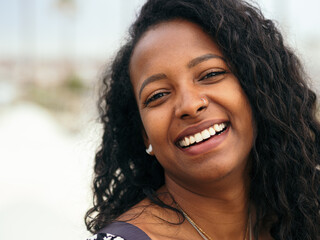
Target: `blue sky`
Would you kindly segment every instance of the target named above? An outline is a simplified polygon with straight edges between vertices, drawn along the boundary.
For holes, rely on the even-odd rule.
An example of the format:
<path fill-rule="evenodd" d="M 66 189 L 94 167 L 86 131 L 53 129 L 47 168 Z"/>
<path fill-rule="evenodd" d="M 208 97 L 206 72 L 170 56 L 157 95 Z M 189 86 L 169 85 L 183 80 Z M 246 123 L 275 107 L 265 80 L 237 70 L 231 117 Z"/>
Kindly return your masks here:
<path fill-rule="evenodd" d="M 56 6 L 57 0 L 0 0 L 0 57 L 19 57 L 23 55 L 35 56 L 39 58 L 51 58 L 71 55 L 75 57 L 104 58 L 110 53 L 114 53 L 125 35 L 126 29 L 145 0 L 74 0 L 76 4 L 76 8 L 73 14 L 67 14 L 58 10 Z M 289 42 L 298 47 L 307 41 L 320 41 L 320 14 L 318 14 L 320 7 L 320 0 L 260 0 L 258 2 L 261 6 L 265 15 L 279 22 L 284 33 L 288 35 Z"/>

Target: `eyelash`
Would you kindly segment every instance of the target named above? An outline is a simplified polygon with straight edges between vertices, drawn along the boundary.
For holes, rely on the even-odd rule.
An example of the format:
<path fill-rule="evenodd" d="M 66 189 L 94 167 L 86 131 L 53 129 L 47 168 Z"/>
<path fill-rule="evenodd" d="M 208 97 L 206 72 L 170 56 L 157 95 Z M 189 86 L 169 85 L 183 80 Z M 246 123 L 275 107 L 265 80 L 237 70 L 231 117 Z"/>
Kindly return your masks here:
<path fill-rule="evenodd" d="M 224 74 L 227 72 L 225 71 L 218 71 L 216 72 L 210 72 L 200 79 L 200 81 L 205 80 L 209 78 L 214 77 L 219 75 Z"/>
<path fill-rule="evenodd" d="M 169 93 L 166 92 L 159 92 L 154 94 L 143 103 L 145 107 L 146 106 L 147 106 L 152 102 L 166 95 L 167 94 Z M 208 79 L 212 77 L 218 76 L 219 75 L 224 74 L 227 72 L 225 71 L 219 71 L 217 72 L 210 72 L 200 79 L 200 81 Z"/>
<path fill-rule="evenodd" d="M 147 105 L 154 101 L 162 97 L 168 93 L 166 92 L 159 92 L 154 94 L 144 102 L 145 107 L 146 106 L 149 106 Z"/>

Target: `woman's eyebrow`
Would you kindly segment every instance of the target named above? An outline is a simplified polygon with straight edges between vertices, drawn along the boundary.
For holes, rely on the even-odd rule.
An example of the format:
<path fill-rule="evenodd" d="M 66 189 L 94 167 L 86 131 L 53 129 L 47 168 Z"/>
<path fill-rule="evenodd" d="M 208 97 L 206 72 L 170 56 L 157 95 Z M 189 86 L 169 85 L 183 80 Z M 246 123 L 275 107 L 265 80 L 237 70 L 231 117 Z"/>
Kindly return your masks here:
<path fill-rule="evenodd" d="M 210 54 L 207 54 L 203 55 L 191 60 L 186 67 L 191 68 L 204 61 L 214 58 L 218 58 L 224 61 L 226 60 L 222 57 L 221 56 L 209 53 Z"/>
<path fill-rule="evenodd" d="M 141 97 L 141 93 L 145 86 L 150 83 L 152 82 L 166 78 L 166 75 L 162 73 L 158 73 L 160 74 L 156 74 L 149 77 L 145 80 L 144 81 L 141 86 L 139 92 L 139 100 Z"/>

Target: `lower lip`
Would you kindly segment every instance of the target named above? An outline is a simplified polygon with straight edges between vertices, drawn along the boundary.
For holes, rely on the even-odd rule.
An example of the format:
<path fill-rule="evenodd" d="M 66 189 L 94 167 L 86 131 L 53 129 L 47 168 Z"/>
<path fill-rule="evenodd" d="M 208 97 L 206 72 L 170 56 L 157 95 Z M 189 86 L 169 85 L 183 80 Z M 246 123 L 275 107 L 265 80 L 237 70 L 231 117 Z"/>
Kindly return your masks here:
<path fill-rule="evenodd" d="M 182 151 L 190 155 L 197 155 L 206 153 L 213 150 L 215 148 L 219 145 L 224 141 L 228 134 L 230 126 L 228 126 L 226 130 L 218 135 L 214 136 L 207 140 L 186 148 L 180 148 Z"/>

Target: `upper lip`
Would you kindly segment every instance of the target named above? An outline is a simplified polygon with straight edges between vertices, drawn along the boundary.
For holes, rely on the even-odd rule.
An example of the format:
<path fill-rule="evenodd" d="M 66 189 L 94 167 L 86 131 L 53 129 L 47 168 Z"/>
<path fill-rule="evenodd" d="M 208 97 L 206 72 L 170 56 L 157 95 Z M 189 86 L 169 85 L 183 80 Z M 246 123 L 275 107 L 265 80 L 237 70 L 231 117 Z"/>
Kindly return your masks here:
<path fill-rule="evenodd" d="M 176 137 L 175 142 L 176 143 L 183 139 L 184 137 L 188 136 L 193 135 L 206 129 L 214 125 L 214 124 L 228 122 L 227 120 L 223 119 L 216 119 L 212 120 L 209 120 L 201 123 L 197 125 L 194 125 L 189 127 L 184 130 Z"/>

